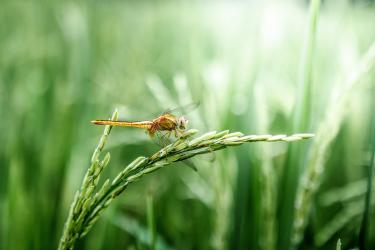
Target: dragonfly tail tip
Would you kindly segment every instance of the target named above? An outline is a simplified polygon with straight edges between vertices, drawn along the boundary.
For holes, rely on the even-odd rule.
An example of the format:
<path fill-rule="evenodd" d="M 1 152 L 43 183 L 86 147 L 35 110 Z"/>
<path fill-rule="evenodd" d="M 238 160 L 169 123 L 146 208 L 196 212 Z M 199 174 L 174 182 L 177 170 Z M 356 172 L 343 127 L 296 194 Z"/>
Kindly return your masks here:
<path fill-rule="evenodd" d="M 96 125 L 100 124 L 100 121 L 96 120 L 91 120 L 93 121 L 89 121 L 93 124 L 97 124 Z"/>

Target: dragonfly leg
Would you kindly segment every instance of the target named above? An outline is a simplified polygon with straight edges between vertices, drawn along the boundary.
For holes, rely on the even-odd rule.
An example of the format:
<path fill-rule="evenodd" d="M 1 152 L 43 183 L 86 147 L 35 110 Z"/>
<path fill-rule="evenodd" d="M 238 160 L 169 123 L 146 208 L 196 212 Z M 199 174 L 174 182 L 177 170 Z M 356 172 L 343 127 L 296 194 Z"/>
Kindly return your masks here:
<path fill-rule="evenodd" d="M 169 131 L 165 133 L 165 138 L 169 139 L 171 135 L 172 131 Z"/>
<path fill-rule="evenodd" d="M 180 129 L 178 129 L 174 132 L 176 133 L 176 137 L 179 138 L 183 135 L 186 130 Z"/>
<path fill-rule="evenodd" d="M 176 138 L 180 138 L 183 133 L 183 130 L 177 129 L 175 129 L 174 132 L 174 134 Z"/>

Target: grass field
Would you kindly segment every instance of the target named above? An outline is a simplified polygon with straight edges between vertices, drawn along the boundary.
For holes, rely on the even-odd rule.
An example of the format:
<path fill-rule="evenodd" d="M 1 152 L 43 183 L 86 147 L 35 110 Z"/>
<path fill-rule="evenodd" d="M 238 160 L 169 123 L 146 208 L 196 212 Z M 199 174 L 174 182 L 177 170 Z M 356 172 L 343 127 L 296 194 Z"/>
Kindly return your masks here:
<path fill-rule="evenodd" d="M 343 249 L 375 249 L 374 199 L 371 195 L 375 139 L 375 5 L 370 1 L 289 1 L 254 2 L 236 1 L 138 1 L 82 2 L 2 1 L 0 11 L 0 177 L 0 249 L 57 249 L 75 192 L 79 189 L 103 129 L 89 123 L 94 119 L 107 119 L 116 108 L 120 119 L 136 120 L 150 119 L 167 109 L 198 101 L 199 109 L 185 115 L 190 119 L 189 127 L 199 130 L 198 136 L 213 130 L 240 131 L 245 134 L 277 134 L 314 133 L 315 137 L 309 140 L 290 142 L 257 142 L 221 150 L 210 155 L 193 157 L 192 162 L 197 168 L 197 172 L 179 162 L 146 176 L 131 184 L 103 213 L 86 237 L 78 241 L 76 249 L 337 249 L 339 238 Z M 100 186 L 107 177 L 112 179 L 137 157 L 153 155 L 160 148 L 142 131 L 130 128 L 113 128 L 104 150 L 111 153 L 111 160 L 102 174 Z"/>

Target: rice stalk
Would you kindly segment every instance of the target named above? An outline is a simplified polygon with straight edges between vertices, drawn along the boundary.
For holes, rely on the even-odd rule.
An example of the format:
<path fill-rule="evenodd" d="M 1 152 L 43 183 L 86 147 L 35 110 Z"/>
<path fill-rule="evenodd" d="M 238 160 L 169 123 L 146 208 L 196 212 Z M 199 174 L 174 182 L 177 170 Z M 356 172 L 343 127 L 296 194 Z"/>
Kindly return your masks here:
<path fill-rule="evenodd" d="M 84 177 L 80 190 L 76 192 L 72 203 L 70 209 L 59 244 L 58 249 L 73 249 L 75 243 L 80 236 L 85 225 L 83 224 L 85 217 L 92 207 L 92 205 L 100 199 L 101 195 L 107 191 L 109 187 L 109 180 L 106 180 L 99 191 L 94 194 L 95 188 L 97 187 L 101 173 L 108 164 L 110 159 L 110 153 L 106 154 L 102 161 L 99 159 L 100 155 L 106 143 L 112 128 L 112 126 L 105 126 L 104 131 L 94 152 L 91 158 L 91 164 Z M 118 120 L 118 114 L 117 110 L 113 114 L 111 120 Z"/>
<path fill-rule="evenodd" d="M 117 227 L 128 234 L 135 238 L 141 244 L 147 247 L 147 248 L 151 248 L 152 244 L 152 239 L 150 238 L 149 229 L 146 225 L 141 224 L 139 221 L 134 218 L 122 213 L 116 213 L 113 217 L 109 218 L 110 222 Z M 155 230 L 155 236 L 157 239 L 155 247 L 156 249 L 167 250 L 172 250 L 173 248 L 167 244 L 166 240 L 159 234 Z"/>
<path fill-rule="evenodd" d="M 275 185 L 276 181 L 273 163 L 269 155 L 271 150 L 272 149 L 263 144 L 256 153 L 261 161 L 260 173 L 261 173 L 261 210 L 261 217 L 262 223 L 260 228 L 261 232 L 259 236 L 259 244 L 261 249 L 275 250 L 276 222 L 276 187 Z M 259 130 L 262 134 L 265 130 L 269 130 L 270 125 L 269 116 L 267 110 L 267 105 L 265 101 L 263 90 L 262 91 L 258 85 L 255 88 L 255 96 L 258 109 L 256 114 L 258 118 L 257 119 Z"/>
<path fill-rule="evenodd" d="M 366 194 L 367 188 L 367 178 L 365 178 L 358 181 L 350 183 L 342 187 L 336 188 L 330 190 L 325 192 L 319 196 L 318 202 L 320 206 L 328 206 L 332 205 L 336 203 L 341 203 L 351 201 L 355 199 L 361 198 Z M 373 188 L 375 188 L 375 184 L 372 184 Z"/>
<path fill-rule="evenodd" d="M 341 248 L 342 244 L 340 239 L 338 239 L 336 246 L 336 250 L 341 250 Z"/>
<path fill-rule="evenodd" d="M 341 212 L 334 216 L 332 218 L 316 235 L 315 239 L 315 243 L 317 247 L 321 247 L 329 240 L 341 229 L 347 225 L 351 223 L 353 226 L 353 222 L 358 220 L 364 211 L 363 204 L 362 202 L 353 202 L 345 206 L 345 208 Z M 375 204 L 373 201 L 371 205 Z"/>
<path fill-rule="evenodd" d="M 320 0 L 312 0 L 310 4 L 309 23 L 309 28 L 306 34 L 306 38 L 302 54 L 302 58 L 300 66 L 299 74 L 297 102 L 294 119 L 294 128 L 300 128 L 304 129 L 308 128 L 310 121 L 310 115 L 312 88 L 312 77 L 313 67 L 315 48 L 315 36 L 316 38 L 318 20 L 320 7 Z"/>
<path fill-rule="evenodd" d="M 298 187 L 295 205 L 295 215 L 292 235 L 292 239 L 294 246 L 298 245 L 302 238 L 304 230 L 307 224 L 308 215 L 312 205 L 312 200 L 320 184 L 321 178 L 324 171 L 324 167 L 331 144 L 338 133 L 342 122 L 347 111 L 346 106 L 350 100 L 351 94 L 362 78 L 367 75 L 367 74 L 375 63 L 375 44 L 374 42 L 360 62 L 358 67 L 348 79 L 341 92 L 336 98 L 332 98 L 324 119 L 318 128 L 316 138 L 311 148 L 307 167 L 304 172 Z"/>
<path fill-rule="evenodd" d="M 365 197 L 364 212 L 360 229 L 359 236 L 359 248 L 363 250 L 368 248 L 367 247 L 368 235 L 368 230 L 370 223 L 369 219 L 370 215 L 370 209 L 371 197 L 373 185 L 372 181 L 373 179 L 373 174 L 375 162 L 375 117 L 373 114 L 372 118 L 370 129 L 371 129 L 370 134 L 371 142 L 370 140 L 371 146 L 371 158 L 370 163 L 368 167 L 367 180 L 367 191 Z M 372 106 L 371 110 L 374 114 L 375 110 L 375 106 Z M 373 101 L 373 105 L 375 105 L 375 101 Z"/>
<path fill-rule="evenodd" d="M 147 197 L 146 203 L 147 207 L 147 218 L 149 233 L 149 235 L 151 243 L 150 248 L 151 250 L 155 250 L 156 244 L 156 235 L 155 222 L 154 209 L 153 202 L 153 198 L 151 194 L 150 193 Z"/>
<path fill-rule="evenodd" d="M 231 146 L 236 146 L 241 145 L 246 142 L 270 142 L 281 141 L 288 142 L 302 140 L 311 138 L 315 135 L 306 133 L 288 135 L 244 135 L 239 132 L 235 132 L 231 133 L 227 130 L 220 132 L 212 131 L 195 138 L 191 138 L 199 131 L 192 129 L 186 131 L 179 139 L 163 148 L 150 157 L 141 156 L 137 158 L 126 167 L 116 176 L 112 182 L 107 179 L 97 193 L 95 192 L 102 171 L 109 162 L 109 153 L 100 161 L 100 155 L 106 143 L 107 139 L 112 127 L 106 126 L 98 145 L 93 154 L 90 166 L 83 180 L 81 188 L 76 193 L 68 215 L 58 249 L 60 250 L 73 249 L 78 239 L 83 237 L 87 234 L 103 212 L 111 203 L 111 202 L 125 190 L 129 184 L 136 181 L 145 175 L 155 171 L 173 163 L 185 160 L 198 155 L 210 153 Z M 112 116 L 112 120 L 117 120 L 118 114 L 116 110 Z"/>
<path fill-rule="evenodd" d="M 308 29 L 306 31 L 299 72 L 295 108 L 293 116 L 293 131 L 303 131 L 309 129 L 311 121 L 311 100 L 313 84 L 313 80 L 312 77 L 315 47 L 315 43 L 320 7 L 320 0 L 310 0 Z M 278 241 L 278 245 L 283 249 L 289 249 L 291 245 L 293 230 L 293 226 L 295 215 L 294 206 L 298 184 L 298 179 L 300 175 L 300 171 L 306 157 L 307 147 L 295 145 L 290 145 L 285 163 L 286 170 L 283 174 L 281 189 L 288 194 L 284 199 L 283 195 L 279 196 L 280 210 L 279 215 L 280 219 L 278 223 L 279 228 Z"/>

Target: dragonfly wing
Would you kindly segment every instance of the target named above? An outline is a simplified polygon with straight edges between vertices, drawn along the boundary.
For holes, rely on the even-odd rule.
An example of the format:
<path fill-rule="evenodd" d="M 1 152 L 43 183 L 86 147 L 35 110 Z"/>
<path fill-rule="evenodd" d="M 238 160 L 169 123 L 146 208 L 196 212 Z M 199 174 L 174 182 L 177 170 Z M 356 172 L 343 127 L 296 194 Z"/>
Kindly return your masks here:
<path fill-rule="evenodd" d="M 164 147 L 172 143 L 173 142 L 170 137 L 171 135 L 171 133 L 169 132 L 165 132 L 157 131 L 155 134 L 154 140 L 157 145 L 161 147 Z M 198 171 L 194 163 L 189 159 L 186 159 L 180 162 L 195 171 Z"/>
<path fill-rule="evenodd" d="M 188 167 L 197 172 L 198 170 L 196 166 L 195 165 L 191 160 L 187 159 L 188 160 L 183 160 L 182 163 L 186 165 Z"/>
<path fill-rule="evenodd" d="M 200 102 L 194 102 L 192 103 L 178 107 L 172 109 L 168 109 L 162 113 L 162 115 L 167 114 L 175 113 L 182 114 L 186 114 L 191 112 L 198 108 L 200 104 Z"/>
<path fill-rule="evenodd" d="M 155 143 L 161 147 L 164 147 L 172 143 L 172 140 L 170 139 L 171 133 L 169 132 L 156 131 L 154 139 Z"/>

